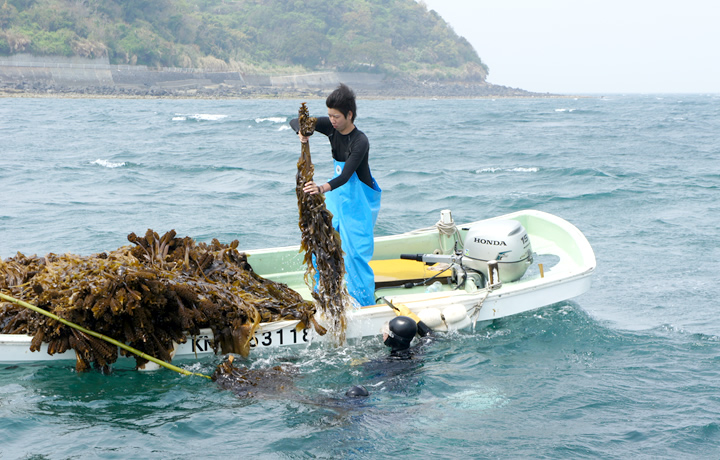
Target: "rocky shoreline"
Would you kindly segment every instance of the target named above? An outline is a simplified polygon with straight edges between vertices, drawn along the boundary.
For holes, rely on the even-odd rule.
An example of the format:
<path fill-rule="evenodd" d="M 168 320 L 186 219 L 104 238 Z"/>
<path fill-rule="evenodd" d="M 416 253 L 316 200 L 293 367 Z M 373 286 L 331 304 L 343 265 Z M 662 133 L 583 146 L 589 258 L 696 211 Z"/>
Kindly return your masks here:
<path fill-rule="evenodd" d="M 304 88 L 273 86 L 237 86 L 221 84 L 213 85 L 190 85 L 179 88 L 139 85 L 78 86 L 60 85 L 41 81 L 5 82 L 0 81 L 0 97 L 115 98 L 177 98 L 220 99 L 243 98 L 325 98 L 333 88 Z M 446 82 L 420 82 L 405 80 L 393 80 L 373 88 L 353 87 L 359 98 L 391 99 L 398 98 L 527 98 L 567 97 L 563 95 L 530 92 L 520 89 L 486 83 Z"/>
<path fill-rule="evenodd" d="M 311 89 L 268 87 L 248 87 L 240 88 L 222 85 L 194 88 L 175 89 L 150 87 L 146 88 L 134 88 L 106 86 L 72 87 L 38 83 L 7 85 L 0 84 L 0 97 L 43 97 L 94 98 L 125 98 L 130 99 L 153 98 L 241 99 L 262 98 L 276 99 L 299 98 L 325 98 L 333 89 Z M 433 84 L 391 85 L 387 87 L 374 89 L 357 88 L 355 92 L 359 98 L 391 99 L 415 98 L 419 99 L 448 98 L 468 99 L 477 98 L 528 98 L 565 97 L 565 95 L 545 93 L 534 93 L 504 86 L 493 85 Z"/>

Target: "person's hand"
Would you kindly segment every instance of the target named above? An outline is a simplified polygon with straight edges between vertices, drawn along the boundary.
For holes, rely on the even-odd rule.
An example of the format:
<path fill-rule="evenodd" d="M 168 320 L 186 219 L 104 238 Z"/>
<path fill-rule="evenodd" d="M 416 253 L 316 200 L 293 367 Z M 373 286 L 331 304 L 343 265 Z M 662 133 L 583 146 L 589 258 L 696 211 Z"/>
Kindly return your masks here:
<path fill-rule="evenodd" d="M 298 133 L 297 133 L 301 143 L 308 143 L 309 137 L 310 136 L 304 136 L 299 130 Z"/>
<path fill-rule="evenodd" d="M 320 193 L 323 193 L 322 186 L 317 184 L 316 183 L 311 181 L 306 183 L 303 188 L 303 192 L 313 195 Z"/>

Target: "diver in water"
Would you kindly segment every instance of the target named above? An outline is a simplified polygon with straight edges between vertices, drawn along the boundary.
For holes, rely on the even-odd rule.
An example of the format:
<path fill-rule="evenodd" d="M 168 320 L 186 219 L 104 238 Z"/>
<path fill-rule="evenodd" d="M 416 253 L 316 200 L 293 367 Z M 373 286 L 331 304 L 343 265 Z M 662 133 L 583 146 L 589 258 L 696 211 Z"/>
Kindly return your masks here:
<path fill-rule="evenodd" d="M 390 354 L 385 358 L 359 362 L 364 368 L 365 378 L 369 381 L 383 383 L 383 388 L 392 391 L 407 391 L 407 386 L 412 387 L 413 374 L 423 366 L 423 361 L 415 358 L 422 355 L 424 348 L 432 339 L 432 330 L 404 305 L 395 306 L 388 302 L 398 315 L 383 325 L 381 330 L 384 344 L 390 348 Z M 298 374 L 297 367 L 287 363 L 267 369 L 252 369 L 245 366 L 236 367 L 233 363 L 234 357 L 230 354 L 227 360 L 220 364 L 211 377 L 220 387 L 231 391 L 241 398 L 267 398 L 290 397 L 299 401 L 311 404 L 319 404 L 331 407 L 342 406 L 342 399 L 326 398 L 321 401 L 299 396 L 293 383 Z M 345 398 L 363 398 L 371 395 L 365 385 L 354 385 L 345 392 Z M 416 336 L 421 337 L 418 344 L 411 346 Z"/>
<path fill-rule="evenodd" d="M 390 357 L 399 357 L 410 356 L 412 353 L 410 346 L 413 339 L 418 335 L 422 338 L 429 336 L 431 329 L 418 319 L 415 319 L 410 316 L 401 315 L 394 318 L 385 324 L 382 329 L 383 337 L 383 343 L 391 349 Z"/>
<path fill-rule="evenodd" d="M 413 338 L 417 335 L 421 338 L 430 337 L 432 329 L 428 326 L 414 313 L 406 306 L 401 304 L 395 305 L 388 299 L 384 297 L 382 298 L 389 307 L 394 310 L 397 316 L 385 324 L 382 329 L 383 337 L 383 343 L 387 346 L 391 348 L 391 356 L 398 356 L 407 355 Z M 424 345 L 425 341 L 420 345 Z"/>
<path fill-rule="evenodd" d="M 396 306 L 386 300 L 389 306 L 395 310 L 397 316 L 383 325 L 382 330 L 384 344 L 390 348 L 390 353 L 388 357 L 382 360 L 364 363 L 367 369 L 372 373 L 382 377 L 395 376 L 402 374 L 412 367 L 397 361 L 409 361 L 421 354 L 424 348 L 432 339 L 432 330 L 404 305 Z M 352 398 L 369 396 L 369 392 L 364 385 L 356 385 L 347 390 L 345 395 Z M 422 341 L 411 347 L 412 341 L 418 335 Z"/>

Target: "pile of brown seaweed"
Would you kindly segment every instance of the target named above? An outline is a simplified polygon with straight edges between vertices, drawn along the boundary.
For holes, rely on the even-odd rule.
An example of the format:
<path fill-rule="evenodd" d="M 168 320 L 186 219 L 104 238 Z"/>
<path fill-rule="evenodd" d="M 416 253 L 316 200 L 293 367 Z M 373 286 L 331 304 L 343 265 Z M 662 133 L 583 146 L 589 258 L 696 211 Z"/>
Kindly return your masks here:
<path fill-rule="evenodd" d="M 345 273 L 340 235 L 332 226 L 332 214 L 326 209 L 324 196 L 320 194 L 311 195 L 303 192 L 303 185 L 313 180 L 314 171 L 308 142 L 301 144 L 301 154 L 297 164 L 296 185 L 299 213 L 299 225 L 301 232 L 301 249 L 305 252 L 304 261 L 306 265 L 305 280 L 321 310 L 332 322 L 332 329 L 339 343 L 344 342 L 346 325 L 346 307 L 351 299 L 343 282 Z M 310 136 L 314 131 L 317 119 L 309 116 L 306 104 L 302 102 L 299 112 L 299 130 L 305 136 Z M 315 274 L 319 277 L 315 286 Z"/>
<path fill-rule="evenodd" d="M 25 257 L 22 253 L 0 262 L 0 291 L 38 306 L 64 319 L 125 343 L 147 354 L 169 362 L 174 342 L 184 343 L 188 334 L 198 334 L 201 328 L 212 328 L 215 352 L 248 355 L 253 334 L 260 322 L 294 319 L 301 320 L 297 328 L 305 328 L 312 324 L 320 334 L 325 332 L 314 320 L 315 306 L 285 285 L 262 278 L 253 271 L 245 254 L 237 251 L 238 241 L 225 245 L 214 239 L 211 244 L 197 243 L 189 237 L 177 238 L 174 229 L 161 236 L 149 229 L 143 238 L 131 233 L 127 239 L 136 246 L 125 246 L 111 252 L 85 257 L 69 254 Z M 117 361 L 118 348 L 42 315 L 11 303 L 0 303 L 0 333 L 33 335 L 31 350 L 39 350 L 42 342 L 48 343 L 48 354 L 61 353 L 69 349 L 76 350 L 78 370 L 87 370 L 91 364 L 102 367 Z M 136 356 L 137 366 L 147 361 Z"/>

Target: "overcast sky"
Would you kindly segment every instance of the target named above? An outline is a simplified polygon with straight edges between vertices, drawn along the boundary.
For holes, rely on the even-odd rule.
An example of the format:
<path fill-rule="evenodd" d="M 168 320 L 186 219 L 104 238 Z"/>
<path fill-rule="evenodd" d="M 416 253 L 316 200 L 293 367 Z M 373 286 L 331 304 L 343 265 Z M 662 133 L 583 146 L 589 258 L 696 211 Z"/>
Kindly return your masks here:
<path fill-rule="evenodd" d="M 720 0 L 423 0 L 429 9 L 435 10 L 452 26 L 456 33 L 469 41 L 490 69 L 489 82 L 537 92 L 570 93 L 720 93 Z"/>

